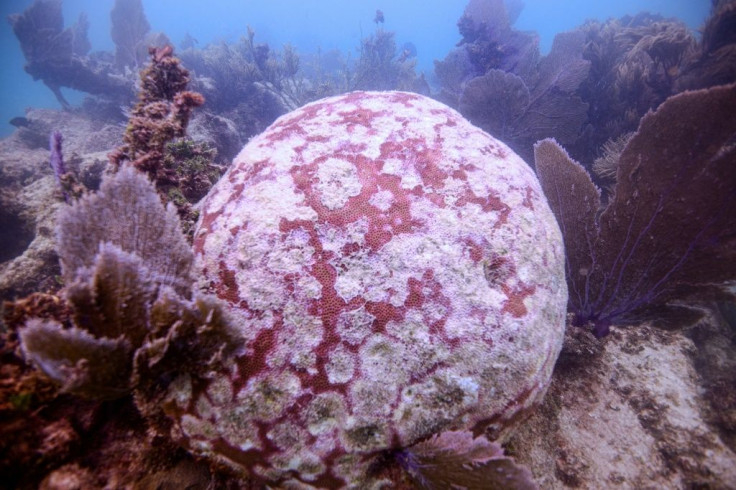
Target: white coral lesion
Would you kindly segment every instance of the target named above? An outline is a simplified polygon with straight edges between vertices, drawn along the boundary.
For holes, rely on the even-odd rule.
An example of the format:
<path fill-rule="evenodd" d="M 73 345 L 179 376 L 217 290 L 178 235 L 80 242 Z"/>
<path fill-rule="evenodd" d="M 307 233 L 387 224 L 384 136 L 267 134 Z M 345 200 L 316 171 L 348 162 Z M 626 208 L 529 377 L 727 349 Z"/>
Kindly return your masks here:
<path fill-rule="evenodd" d="M 340 346 L 328 354 L 328 361 L 325 366 L 325 368 L 329 382 L 333 384 L 348 383 L 353 377 L 355 369 L 355 363 L 354 354 Z"/>
<path fill-rule="evenodd" d="M 317 172 L 318 181 L 316 185 L 317 191 L 319 192 L 322 204 L 330 210 L 335 210 L 344 206 L 350 198 L 359 195 L 362 189 L 362 185 L 360 181 L 356 167 L 348 161 L 334 158 L 329 158 L 319 165 Z"/>
<path fill-rule="evenodd" d="M 353 346 L 360 345 L 365 338 L 372 332 L 372 327 L 375 320 L 375 316 L 369 313 L 363 306 L 355 310 L 341 312 L 337 321 L 337 330 L 342 340 Z"/>

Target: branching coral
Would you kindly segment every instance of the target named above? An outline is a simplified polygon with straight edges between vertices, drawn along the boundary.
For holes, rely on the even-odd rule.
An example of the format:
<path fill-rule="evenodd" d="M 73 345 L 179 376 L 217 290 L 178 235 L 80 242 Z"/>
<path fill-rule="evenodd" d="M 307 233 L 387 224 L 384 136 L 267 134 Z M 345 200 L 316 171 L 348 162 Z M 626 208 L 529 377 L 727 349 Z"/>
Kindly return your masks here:
<path fill-rule="evenodd" d="M 563 231 L 567 257 L 567 278 L 570 295 L 569 309 L 575 314 L 575 325 L 591 326 L 596 336 L 606 335 L 611 324 L 654 314 L 661 320 L 691 317 L 680 302 L 731 295 L 722 286 L 736 278 L 736 248 L 732 239 L 736 234 L 736 175 L 734 137 L 736 133 L 736 84 L 680 94 L 669 99 L 654 112 L 647 114 L 620 156 L 614 193 L 608 205 L 600 212 L 600 194 L 585 170 L 575 162 L 552 140 L 541 141 L 535 147 L 536 166 L 541 183 Z"/>
<path fill-rule="evenodd" d="M 415 84 L 414 60 L 399 58 L 396 46 L 394 33 L 379 28 L 375 33 L 361 40 L 360 55 L 356 65 L 351 84 L 351 89 L 366 90 L 388 90 L 392 89 L 411 90 Z"/>

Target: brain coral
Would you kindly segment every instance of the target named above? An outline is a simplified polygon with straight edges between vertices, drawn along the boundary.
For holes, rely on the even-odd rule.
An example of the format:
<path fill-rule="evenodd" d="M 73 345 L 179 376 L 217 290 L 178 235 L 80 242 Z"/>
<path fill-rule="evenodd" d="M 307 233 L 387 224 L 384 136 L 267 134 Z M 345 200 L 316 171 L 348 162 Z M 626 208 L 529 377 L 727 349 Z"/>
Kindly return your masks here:
<path fill-rule="evenodd" d="M 305 487 L 380 486 L 387 483 L 367 471 L 386 450 L 405 447 L 450 428 L 499 434 L 542 397 L 561 346 L 567 297 L 561 234 L 532 170 L 502 143 L 468 123 L 458 113 L 427 97 L 401 92 L 356 92 L 311 103 L 278 119 L 269 129 L 249 142 L 204 202 L 194 245 L 209 285 L 232 306 L 243 328 L 245 343 L 230 372 L 213 374 L 207 383 L 182 376 L 171 383 L 165 409 L 174 421 L 174 433 L 191 451 L 273 485 Z"/>

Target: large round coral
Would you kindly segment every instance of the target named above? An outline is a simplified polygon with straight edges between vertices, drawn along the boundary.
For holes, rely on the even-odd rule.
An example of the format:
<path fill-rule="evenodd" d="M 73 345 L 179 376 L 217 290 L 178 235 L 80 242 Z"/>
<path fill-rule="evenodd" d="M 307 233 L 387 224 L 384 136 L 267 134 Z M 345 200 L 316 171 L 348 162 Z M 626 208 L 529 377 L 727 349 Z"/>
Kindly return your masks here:
<path fill-rule="evenodd" d="M 242 325 L 245 343 L 230 372 L 214 374 L 208 382 L 183 376 L 171 383 L 165 409 L 174 421 L 174 432 L 192 451 L 271 484 L 326 487 L 382 484 L 368 472 L 379 456 L 453 428 L 500 435 L 527 409 L 542 397 L 561 346 L 567 297 L 561 234 L 532 170 L 502 143 L 468 123 L 458 113 L 427 97 L 401 92 L 356 92 L 312 103 L 282 117 L 244 148 L 229 170 L 204 201 L 194 245 L 209 285 L 232 306 Z"/>

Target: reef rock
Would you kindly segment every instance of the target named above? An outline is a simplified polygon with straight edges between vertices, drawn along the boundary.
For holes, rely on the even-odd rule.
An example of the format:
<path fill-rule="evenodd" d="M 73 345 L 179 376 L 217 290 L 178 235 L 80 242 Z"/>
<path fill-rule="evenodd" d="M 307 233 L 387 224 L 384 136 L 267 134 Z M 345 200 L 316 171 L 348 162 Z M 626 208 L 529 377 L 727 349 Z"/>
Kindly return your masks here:
<path fill-rule="evenodd" d="M 93 188 L 99 185 L 100 175 L 107 163 L 107 150 L 119 140 L 119 127 L 73 112 L 31 108 L 25 115 L 25 124 L 8 137 L 0 140 L 0 246 L 0 300 L 11 300 L 34 292 L 59 289 L 55 276 L 59 275 L 58 261 L 53 238 L 57 212 L 63 202 L 63 197 L 49 164 L 49 136 L 52 131 L 62 129 L 64 139 L 63 152 L 67 165 L 87 187 Z"/>
<path fill-rule="evenodd" d="M 612 488 L 643 489 L 732 489 L 736 480 L 736 446 L 733 435 L 735 370 L 733 330 L 710 314 L 688 331 L 666 331 L 647 324 L 637 324 L 612 329 L 611 335 L 604 340 L 595 339 L 592 334 L 580 328 L 570 327 L 567 334 L 578 338 L 587 337 L 591 349 L 569 349 L 571 342 L 567 338 L 544 402 L 526 422 L 519 426 L 509 441 L 518 462 L 525 464 L 537 478 L 538 487 L 551 490 Z"/>
<path fill-rule="evenodd" d="M 532 170 L 505 145 L 472 125 L 453 110 L 427 97 L 401 92 L 356 92 L 311 103 L 282 117 L 243 149 L 231 167 L 203 202 L 194 244 L 208 286 L 233 307 L 241 325 L 246 344 L 228 372 L 211 373 L 207 383 L 182 375 L 170 383 L 164 409 L 174 422 L 172 434 L 193 452 L 256 479 L 285 487 L 378 487 L 390 484 L 380 467 L 390 453 L 447 430 L 468 430 L 500 439 L 544 394 L 562 344 L 567 299 L 561 234 Z"/>

